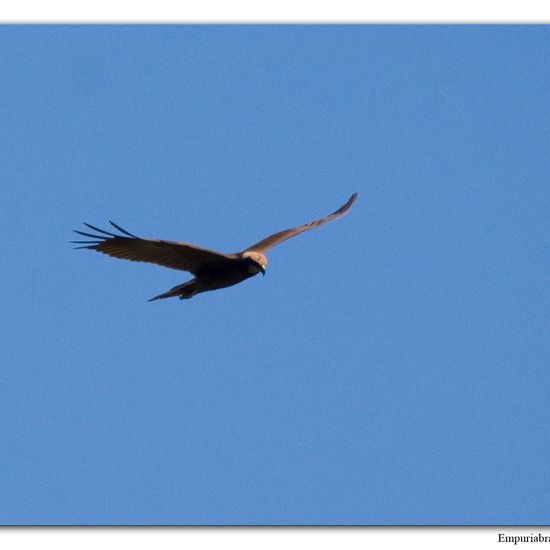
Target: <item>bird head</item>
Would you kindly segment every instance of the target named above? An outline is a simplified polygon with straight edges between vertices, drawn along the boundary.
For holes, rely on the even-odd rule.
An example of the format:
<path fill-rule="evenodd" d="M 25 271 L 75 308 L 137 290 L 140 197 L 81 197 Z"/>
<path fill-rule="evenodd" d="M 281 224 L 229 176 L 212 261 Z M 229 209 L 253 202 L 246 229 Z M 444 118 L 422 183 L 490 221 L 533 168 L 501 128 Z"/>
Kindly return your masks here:
<path fill-rule="evenodd" d="M 249 269 L 250 272 L 255 274 L 261 271 L 264 276 L 267 265 L 267 261 L 266 257 L 262 254 L 258 252 L 252 251 L 247 251 L 242 254 L 243 259 L 247 260 Z"/>

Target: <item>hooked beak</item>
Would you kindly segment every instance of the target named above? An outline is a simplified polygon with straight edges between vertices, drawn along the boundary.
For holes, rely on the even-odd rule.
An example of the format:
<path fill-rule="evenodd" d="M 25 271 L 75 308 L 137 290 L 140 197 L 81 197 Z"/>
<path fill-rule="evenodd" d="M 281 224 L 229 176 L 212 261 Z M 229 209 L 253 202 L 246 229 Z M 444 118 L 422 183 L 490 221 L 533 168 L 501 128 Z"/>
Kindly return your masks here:
<path fill-rule="evenodd" d="M 263 267 L 261 267 L 262 276 L 265 276 L 265 268 Z"/>

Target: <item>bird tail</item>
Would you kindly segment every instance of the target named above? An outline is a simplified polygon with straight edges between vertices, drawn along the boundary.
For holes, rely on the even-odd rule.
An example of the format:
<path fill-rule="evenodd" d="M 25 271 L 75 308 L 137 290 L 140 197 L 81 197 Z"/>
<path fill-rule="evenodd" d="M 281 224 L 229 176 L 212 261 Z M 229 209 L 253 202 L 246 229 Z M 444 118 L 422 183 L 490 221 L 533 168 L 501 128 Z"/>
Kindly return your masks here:
<path fill-rule="evenodd" d="M 179 296 L 181 300 L 182 299 L 188 299 L 192 297 L 197 292 L 196 279 L 192 279 L 192 280 L 174 287 L 168 291 L 162 294 L 156 296 L 148 300 L 150 302 L 157 300 L 162 299 Z"/>

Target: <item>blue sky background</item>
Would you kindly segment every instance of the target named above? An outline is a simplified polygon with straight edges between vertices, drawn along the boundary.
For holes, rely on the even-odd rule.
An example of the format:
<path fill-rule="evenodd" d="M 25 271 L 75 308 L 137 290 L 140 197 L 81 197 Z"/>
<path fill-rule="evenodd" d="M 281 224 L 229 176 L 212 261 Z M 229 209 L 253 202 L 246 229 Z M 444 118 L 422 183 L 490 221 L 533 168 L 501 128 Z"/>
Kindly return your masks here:
<path fill-rule="evenodd" d="M 550 522 L 549 391 L 550 28 L 542 26 L 139 26 L 0 27 L 0 164 L 2 172 L 2 324 L 0 354 L 0 523 L 25 524 L 542 524 Z M 187 279 L 187 274 L 70 249 L 71 232 L 84 221 L 104 227 L 110 218 L 140 236 L 185 241 L 224 251 L 236 251 L 277 230 L 310 221 L 339 207 L 354 190 L 360 196 L 347 216 L 271 250 L 267 276 L 191 299 L 147 303 L 147 299 Z"/>

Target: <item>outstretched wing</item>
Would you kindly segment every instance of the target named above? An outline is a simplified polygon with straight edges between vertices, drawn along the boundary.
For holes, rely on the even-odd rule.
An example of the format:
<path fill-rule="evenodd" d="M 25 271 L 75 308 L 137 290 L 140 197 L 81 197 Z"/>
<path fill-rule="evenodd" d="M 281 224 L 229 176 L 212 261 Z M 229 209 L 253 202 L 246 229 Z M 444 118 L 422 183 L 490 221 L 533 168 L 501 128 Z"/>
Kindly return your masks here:
<path fill-rule="evenodd" d="M 350 208 L 356 199 L 357 193 L 353 193 L 346 203 L 335 212 L 322 218 L 294 228 L 281 231 L 270 236 L 248 247 L 245 251 L 256 251 L 262 253 L 280 243 L 301 233 L 317 227 L 329 221 L 344 215 Z"/>
<path fill-rule="evenodd" d="M 153 240 L 143 239 L 130 233 L 114 223 L 108 222 L 123 235 L 117 235 L 85 223 L 85 225 L 100 235 L 74 230 L 78 234 L 93 240 L 85 241 L 71 241 L 71 242 L 85 245 L 75 248 L 87 248 L 117 258 L 133 261 L 157 264 L 165 267 L 188 272 L 194 274 L 207 264 L 225 262 L 235 260 L 235 256 L 231 254 L 224 254 L 185 243 L 160 240 Z"/>

